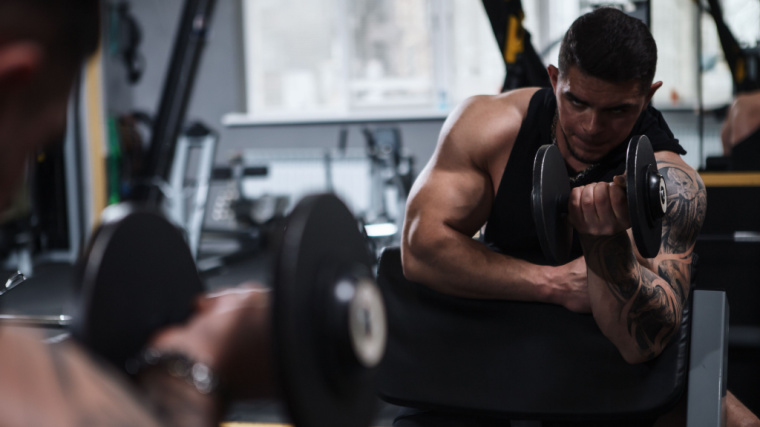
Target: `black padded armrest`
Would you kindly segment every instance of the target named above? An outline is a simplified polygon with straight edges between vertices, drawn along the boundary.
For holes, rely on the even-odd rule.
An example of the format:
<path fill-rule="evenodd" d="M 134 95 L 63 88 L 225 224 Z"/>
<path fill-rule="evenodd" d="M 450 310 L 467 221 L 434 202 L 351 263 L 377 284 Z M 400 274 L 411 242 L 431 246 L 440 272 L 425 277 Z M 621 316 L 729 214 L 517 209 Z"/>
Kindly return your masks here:
<path fill-rule="evenodd" d="M 402 271 L 399 248 L 389 248 L 382 253 L 377 278 L 386 302 L 389 322 L 389 340 L 386 354 L 378 374 L 378 393 L 384 400 L 397 405 L 494 415 L 517 419 L 600 419 L 626 417 L 650 417 L 662 413 L 676 403 L 685 389 L 688 361 L 689 337 L 688 303 L 680 330 L 660 356 L 653 361 L 636 365 L 626 363 L 615 347 L 600 331 L 591 315 L 573 313 L 562 307 L 548 304 L 466 299 L 445 295 L 405 279 Z"/>

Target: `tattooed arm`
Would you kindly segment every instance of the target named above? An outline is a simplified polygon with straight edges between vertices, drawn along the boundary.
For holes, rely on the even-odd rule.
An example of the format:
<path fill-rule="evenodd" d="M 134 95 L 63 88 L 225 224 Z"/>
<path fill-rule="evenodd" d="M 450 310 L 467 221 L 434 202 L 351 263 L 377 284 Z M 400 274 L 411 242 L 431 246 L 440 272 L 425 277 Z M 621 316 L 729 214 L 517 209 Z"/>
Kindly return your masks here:
<path fill-rule="evenodd" d="M 676 154 L 668 152 L 656 153 L 660 173 L 665 177 L 668 193 L 668 207 L 663 222 L 662 241 L 658 257 L 644 260 L 638 253 L 633 243 L 627 211 L 625 192 L 620 184 L 597 183 L 574 190 L 571 199 L 571 220 L 580 233 L 588 270 L 588 282 L 593 314 L 601 330 L 617 347 L 626 361 L 636 363 L 652 359 L 660 354 L 680 325 L 683 304 L 689 293 L 692 253 L 696 238 L 704 219 L 706 204 L 705 188 L 697 173 Z"/>

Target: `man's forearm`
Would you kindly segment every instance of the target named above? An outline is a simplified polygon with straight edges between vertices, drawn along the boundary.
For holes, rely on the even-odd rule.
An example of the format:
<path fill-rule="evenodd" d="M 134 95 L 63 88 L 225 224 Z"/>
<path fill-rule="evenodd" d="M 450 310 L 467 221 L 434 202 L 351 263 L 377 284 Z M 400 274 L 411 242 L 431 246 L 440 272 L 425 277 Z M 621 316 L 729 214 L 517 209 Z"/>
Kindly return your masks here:
<path fill-rule="evenodd" d="M 146 409 L 143 402 L 133 393 L 133 387 L 108 368 L 102 368 L 73 343 L 68 342 L 52 345 L 43 344 L 39 335 L 7 327 L 0 327 L 0 353 L 4 356 L 0 367 L 0 411 L 3 415 L 2 426 L 56 425 L 61 426 L 82 426 L 86 425 L 109 426 L 156 426 L 160 425 L 153 414 Z"/>
<path fill-rule="evenodd" d="M 428 242 L 403 246 L 404 272 L 408 279 L 422 283 L 438 291 L 462 297 L 473 298 L 520 300 L 527 301 L 540 301 L 545 299 L 548 293 L 545 288 L 550 281 L 549 271 L 553 267 L 544 267 L 492 251 L 480 242 L 452 231 L 445 237 L 439 238 L 432 244 Z"/>
<path fill-rule="evenodd" d="M 581 237 L 589 273 L 588 280 L 592 311 L 597 322 L 604 333 L 618 348 L 625 359 L 632 363 L 642 362 L 658 355 L 678 328 L 681 316 L 681 298 L 668 281 L 641 265 L 635 257 L 629 234 L 622 232 L 612 236 L 595 237 L 586 235 Z"/>

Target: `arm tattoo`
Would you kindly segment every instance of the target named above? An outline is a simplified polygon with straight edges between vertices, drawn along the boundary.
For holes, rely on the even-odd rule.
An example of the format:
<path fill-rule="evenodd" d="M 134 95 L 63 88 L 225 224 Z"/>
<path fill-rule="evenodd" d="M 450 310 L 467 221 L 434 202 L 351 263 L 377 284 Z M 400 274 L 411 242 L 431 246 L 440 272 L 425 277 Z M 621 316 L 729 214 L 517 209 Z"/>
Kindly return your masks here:
<path fill-rule="evenodd" d="M 690 257 L 675 259 L 667 259 L 659 262 L 657 267 L 658 275 L 664 279 L 669 285 L 682 304 L 686 300 L 690 287 L 691 266 Z"/>
<path fill-rule="evenodd" d="M 655 356 L 655 349 L 664 346 L 677 329 L 679 313 L 677 300 L 665 290 L 663 280 L 653 272 L 639 265 L 632 251 L 631 241 L 625 232 L 612 236 L 595 239 L 589 251 L 590 257 L 586 259 L 590 266 L 599 266 L 597 272 L 606 284 L 608 289 L 618 303 L 622 315 L 625 306 L 631 303 L 625 321 L 629 335 L 634 338 L 639 347 L 649 359 Z"/>
<path fill-rule="evenodd" d="M 612 236 L 586 239 L 582 237 L 588 268 L 595 271 L 603 281 L 618 305 L 620 321 L 625 322 L 626 329 L 644 355 L 651 359 L 665 346 L 678 329 L 682 313 L 682 308 L 690 289 L 692 251 L 705 216 L 706 208 L 706 190 L 701 180 L 694 171 L 682 164 L 666 161 L 658 161 L 659 172 L 665 177 L 668 194 L 667 214 L 664 218 L 660 253 L 650 266 L 654 271 L 642 266 L 635 257 L 630 239 L 625 232 Z"/>
<path fill-rule="evenodd" d="M 629 334 L 635 338 L 639 348 L 647 352 L 647 358 L 650 359 L 655 356 L 653 349 L 660 346 L 664 346 L 675 332 L 678 325 L 677 318 L 680 314 L 677 309 L 675 300 L 666 293 L 657 276 L 652 272 L 642 268 L 644 272 L 642 285 L 639 292 L 634 299 L 627 317 L 627 325 Z"/>
<path fill-rule="evenodd" d="M 637 266 L 637 262 L 631 250 L 631 243 L 626 233 L 621 233 L 605 238 L 599 239 L 596 244 L 593 252 L 599 254 L 599 263 L 603 268 L 601 275 L 604 279 L 609 290 L 621 306 L 628 302 L 637 292 L 641 281 L 640 269 Z"/>
<path fill-rule="evenodd" d="M 665 178 L 668 194 L 667 214 L 663 219 L 663 230 L 661 250 L 668 254 L 682 254 L 692 249 L 705 218 L 706 208 L 706 190 L 701 180 L 697 179 L 694 173 L 689 173 L 680 166 L 669 162 L 660 162 L 660 172 Z"/>

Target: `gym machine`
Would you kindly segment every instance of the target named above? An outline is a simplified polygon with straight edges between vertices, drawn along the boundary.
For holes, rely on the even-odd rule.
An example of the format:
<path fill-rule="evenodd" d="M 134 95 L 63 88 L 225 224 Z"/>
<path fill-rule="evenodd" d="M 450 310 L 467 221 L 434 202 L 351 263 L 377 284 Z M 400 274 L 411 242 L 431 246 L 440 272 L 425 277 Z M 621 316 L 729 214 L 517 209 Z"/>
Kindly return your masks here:
<path fill-rule="evenodd" d="M 687 426 L 724 426 L 725 414 L 728 307 L 725 292 L 696 289 L 685 306 L 680 329 L 660 356 L 647 363 L 632 365 L 624 361 L 615 347 L 601 332 L 590 314 L 577 314 L 557 305 L 522 302 L 463 299 L 435 292 L 426 286 L 404 279 L 399 248 L 386 248 L 380 260 L 378 279 L 388 311 L 388 348 L 378 371 L 378 392 L 383 400 L 396 405 L 518 420 L 607 420 L 617 418 L 653 418 L 670 410 L 683 394 L 687 392 Z"/>

